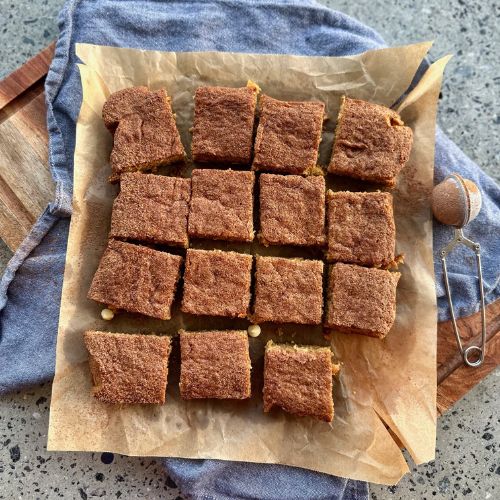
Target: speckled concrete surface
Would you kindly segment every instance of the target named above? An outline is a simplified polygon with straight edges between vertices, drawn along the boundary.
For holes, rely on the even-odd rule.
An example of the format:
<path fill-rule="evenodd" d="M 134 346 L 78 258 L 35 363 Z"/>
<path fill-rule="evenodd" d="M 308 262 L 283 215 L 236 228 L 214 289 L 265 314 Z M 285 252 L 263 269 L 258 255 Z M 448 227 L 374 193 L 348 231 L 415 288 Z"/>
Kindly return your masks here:
<path fill-rule="evenodd" d="M 79 498 L 84 499 L 96 497 L 131 499 L 136 498 L 164 498 L 169 500 L 179 498 L 179 492 L 175 484 L 165 473 L 158 461 L 153 459 L 131 458 L 105 453 L 47 453 L 46 446 L 50 399 L 50 384 L 46 384 L 21 392 L 0 399 L 0 499 L 24 498 L 28 499 L 43 498 Z"/>
<path fill-rule="evenodd" d="M 0 0 L 0 80 L 48 45 L 58 35 L 57 16 L 63 2 L 59 0 Z"/>
<path fill-rule="evenodd" d="M 50 383 L 0 399 L 0 499 L 23 498 L 85 498 L 95 497 L 118 498 L 152 498 L 179 499 L 179 493 L 174 484 L 164 473 L 156 460 L 124 457 L 118 455 L 95 453 L 49 453 L 45 450 L 50 400 Z M 500 499 L 500 464 L 499 460 L 500 426 L 500 406 L 498 400 L 500 389 L 500 372 L 499 370 L 474 389 L 449 412 L 439 420 L 436 458 L 434 462 L 414 468 L 397 486 L 389 487 L 371 484 L 371 496 L 373 500 L 394 499 L 402 500 L 423 499 Z"/>
<path fill-rule="evenodd" d="M 469 498 L 474 499 L 500 499 L 500 462 L 499 458 L 500 432 L 500 370 L 497 370 L 471 391 L 446 414 L 439 419 L 437 430 L 436 459 L 432 463 L 412 467 L 412 472 L 404 477 L 397 486 L 388 487 L 377 485 L 370 485 L 371 496 L 373 500 L 391 499 L 398 500 L 437 499 L 441 500 Z M 407 454 L 407 460 L 411 463 Z"/>
<path fill-rule="evenodd" d="M 439 114 L 439 122 L 445 131 L 474 159 L 493 176 L 500 180 L 500 122 L 498 97 L 500 88 L 500 55 L 493 49 L 500 41 L 496 25 L 500 18 L 500 7 L 493 1 L 398 0 L 396 8 L 381 0 L 323 0 L 324 4 L 347 13 L 374 27 L 392 45 L 431 39 L 436 41 L 431 53 L 433 59 L 450 52 L 456 55 L 447 68 Z M 88 498 L 96 496 L 111 498 L 176 498 L 180 493 L 165 475 L 157 461 L 97 454 L 47 453 L 45 448 L 51 385 L 45 385 L 0 399 L 0 498 Z M 413 469 L 396 487 L 371 486 L 372 499 L 401 499 L 500 498 L 500 463 L 498 456 L 500 437 L 500 403 L 498 399 L 500 374 L 498 369 L 439 420 L 436 461 Z M 0 78 L 46 46 L 57 34 L 56 15 L 63 1 L 0 0 Z M 0 242 L 0 272 L 12 254 L 4 244 Z"/>

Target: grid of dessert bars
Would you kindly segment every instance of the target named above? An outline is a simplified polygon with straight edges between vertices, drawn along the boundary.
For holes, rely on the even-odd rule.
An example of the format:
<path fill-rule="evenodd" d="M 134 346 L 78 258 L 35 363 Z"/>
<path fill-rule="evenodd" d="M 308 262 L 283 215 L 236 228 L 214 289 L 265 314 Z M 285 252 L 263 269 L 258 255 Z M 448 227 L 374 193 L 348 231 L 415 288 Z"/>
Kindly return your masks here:
<path fill-rule="evenodd" d="M 193 161 L 205 165 L 192 171 L 191 179 L 153 174 L 157 168 L 186 160 L 168 93 L 136 86 L 111 94 L 103 108 L 103 121 L 114 137 L 110 182 L 120 182 L 120 191 L 113 204 L 109 240 L 87 296 L 105 305 L 108 320 L 120 309 L 164 320 L 171 319 L 171 309 L 183 268 L 182 312 L 187 314 L 249 319 L 254 325 L 265 322 L 322 325 L 326 329 L 383 338 L 394 324 L 399 273 L 387 270 L 395 261 L 395 231 L 392 194 L 385 192 L 326 192 L 324 175 L 335 174 L 392 187 L 411 150 L 412 132 L 395 112 L 383 106 L 342 96 L 331 160 L 325 173 L 317 164 L 326 106 L 320 102 L 287 102 L 260 95 L 258 127 L 254 130 L 259 87 L 250 83 L 244 88 L 198 87 L 194 97 L 195 108 L 191 150 Z M 164 403 L 171 341 L 169 337 L 90 331 L 85 333 L 96 398 L 109 403 Z M 249 342 L 247 331 L 179 332 L 181 356 L 180 394 L 182 398 L 246 399 L 251 396 Z M 332 373 L 334 369 L 330 348 L 267 343 L 264 373 L 264 412 L 276 405 L 289 413 L 333 420 Z M 256 238 L 262 244 L 324 249 L 324 260 L 269 257 L 235 252 L 189 248 L 191 239 L 249 243 Z M 183 257 L 150 247 L 156 244 L 186 249 Z M 254 227 L 254 188 L 258 182 L 258 232 Z M 323 290 L 323 272 L 327 273 L 326 301 Z"/>

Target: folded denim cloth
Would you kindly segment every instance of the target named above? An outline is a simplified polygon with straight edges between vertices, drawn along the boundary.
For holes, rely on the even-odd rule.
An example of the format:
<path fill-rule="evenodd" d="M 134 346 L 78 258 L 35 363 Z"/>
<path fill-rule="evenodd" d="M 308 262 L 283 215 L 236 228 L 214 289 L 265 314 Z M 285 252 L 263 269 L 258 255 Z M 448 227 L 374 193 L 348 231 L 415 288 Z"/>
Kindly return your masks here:
<path fill-rule="evenodd" d="M 60 33 L 53 62 L 46 80 L 46 94 L 50 147 L 49 160 L 56 187 L 56 198 L 47 208 L 10 262 L 0 283 L 0 394 L 49 379 L 53 376 L 58 316 L 71 204 L 75 128 L 81 101 L 81 87 L 74 47 L 75 42 L 169 51 L 204 51 L 208 50 L 338 56 L 354 54 L 384 46 L 384 42 L 376 32 L 343 14 L 324 8 L 312 1 L 276 0 L 190 0 L 180 1 L 140 0 L 68 0 L 59 16 Z M 205 460 L 164 459 L 164 464 L 185 495 L 195 499 L 273 498 L 364 499 L 369 495 L 366 484 L 290 467 Z M 438 130 L 436 140 L 436 182 L 454 170 L 477 183 L 483 193 L 483 207 L 479 216 L 467 230 L 467 234 L 482 245 L 486 298 L 489 303 L 499 297 L 500 209 L 500 188 Z M 479 302 L 475 275 L 458 253 L 451 257 L 449 269 L 458 315 L 462 316 L 477 311 Z M 442 282 L 440 263 L 436 258 L 436 276 L 440 320 L 449 318 Z M 451 235 L 451 229 L 434 225 L 434 247 L 438 250 Z"/>

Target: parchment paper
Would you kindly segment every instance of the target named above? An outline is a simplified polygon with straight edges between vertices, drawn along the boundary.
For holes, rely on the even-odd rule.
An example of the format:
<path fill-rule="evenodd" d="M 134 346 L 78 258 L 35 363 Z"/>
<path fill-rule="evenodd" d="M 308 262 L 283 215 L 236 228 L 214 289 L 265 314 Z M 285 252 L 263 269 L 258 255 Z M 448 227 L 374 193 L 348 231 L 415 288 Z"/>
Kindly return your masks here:
<path fill-rule="evenodd" d="M 91 396 L 91 380 L 82 333 L 89 328 L 121 332 L 153 332 L 175 335 L 180 327 L 195 329 L 248 327 L 245 320 L 193 318 L 181 314 L 176 306 L 172 321 L 150 320 L 139 315 L 121 314 L 110 323 L 100 319 L 101 306 L 85 298 L 105 244 L 109 228 L 111 205 L 118 188 L 107 183 L 112 137 L 101 122 L 101 107 L 110 93 L 132 85 L 146 85 L 154 89 L 165 87 L 171 96 L 185 148 L 189 150 L 194 90 L 200 85 L 244 86 L 249 78 L 259 84 L 264 93 L 280 99 L 319 99 L 325 102 L 329 120 L 322 144 L 320 162 L 328 163 L 341 93 L 390 106 L 406 91 L 431 43 L 371 51 L 358 56 L 341 58 L 227 53 L 167 53 L 84 45 L 77 45 L 83 89 L 83 101 L 77 127 L 74 181 L 74 201 L 63 288 L 48 438 L 48 450 L 112 451 L 128 455 L 191 457 L 288 464 L 356 479 L 393 485 L 409 470 L 399 447 L 387 429 L 387 425 L 404 444 L 417 464 L 434 459 L 436 412 L 436 311 L 432 253 L 432 226 L 428 198 L 433 182 L 434 137 L 437 100 L 446 58 L 436 62 L 399 107 L 402 117 L 414 130 L 414 149 L 394 191 L 397 234 L 397 252 L 406 254 L 397 296 L 397 318 L 393 330 L 385 340 L 335 333 L 330 344 L 343 368 L 334 385 L 335 419 L 331 425 L 306 418 L 296 418 L 279 411 L 262 413 L 262 355 L 268 338 L 317 344 L 327 343 L 319 328 L 295 326 L 264 328 L 261 337 L 251 340 L 253 399 L 241 402 L 215 401 L 181 401 L 178 391 L 178 345 L 171 356 L 167 403 L 162 406 L 116 406 L 100 403 Z M 315 252 L 218 242 L 213 247 L 291 256 Z M 364 190 L 368 186 L 328 176 L 329 188 Z M 189 170 L 179 169 L 178 175 L 189 175 Z"/>

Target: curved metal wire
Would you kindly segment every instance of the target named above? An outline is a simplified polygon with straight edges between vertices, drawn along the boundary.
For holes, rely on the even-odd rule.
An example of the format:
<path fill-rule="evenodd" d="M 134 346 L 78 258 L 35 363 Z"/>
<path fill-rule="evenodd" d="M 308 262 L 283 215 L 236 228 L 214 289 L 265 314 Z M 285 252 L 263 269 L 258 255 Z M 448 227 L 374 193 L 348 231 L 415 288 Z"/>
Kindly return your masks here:
<path fill-rule="evenodd" d="M 479 366 L 483 363 L 485 355 L 486 339 L 486 313 L 485 309 L 483 281 L 480 251 L 480 245 L 472 241 L 465 237 L 461 228 L 456 228 L 452 241 L 441 250 L 441 260 L 443 268 L 444 279 L 447 296 L 450 309 L 453 328 L 459 349 L 465 364 L 471 367 L 475 367 Z M 464 349 L 459 330 L 456 321 L 448 276 L 446 261 L 447 255 L 459 245 L 463 245 L 474 251 L 476 258 L 476 263 L 478 272 L 480 296 L 481 308 L 482 329 L 481 336 L 481 346 L 472 345 Z M 472 360 L 473 355 L 478 355 L 477 360 Z"/>

